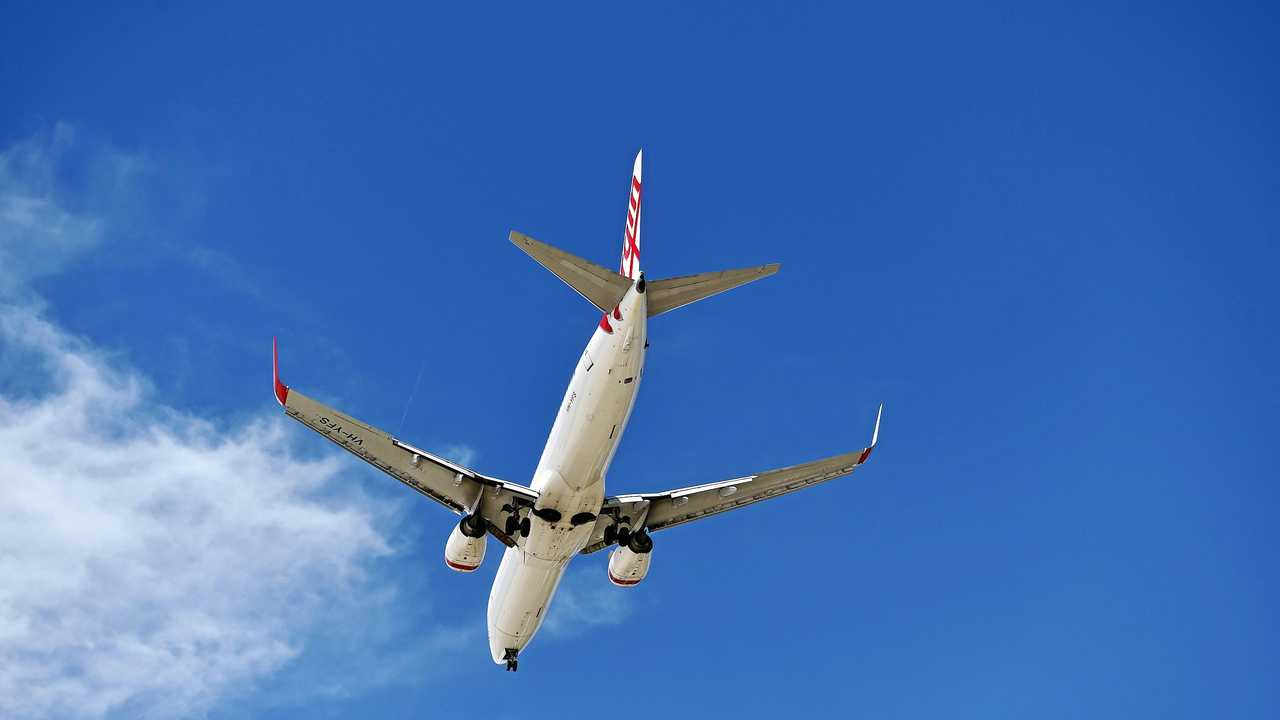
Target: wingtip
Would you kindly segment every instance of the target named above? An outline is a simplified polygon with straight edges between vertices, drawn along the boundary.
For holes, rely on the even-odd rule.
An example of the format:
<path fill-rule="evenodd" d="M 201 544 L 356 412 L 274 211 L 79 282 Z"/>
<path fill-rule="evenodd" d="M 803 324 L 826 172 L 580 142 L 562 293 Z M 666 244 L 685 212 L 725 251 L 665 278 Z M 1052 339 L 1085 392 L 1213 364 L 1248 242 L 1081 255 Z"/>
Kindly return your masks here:
<path fill-rule="evenodd" d="M 875 423 L 871 445 L 872 448 L 878 443 L 878 436 L 883 409 L 883 401 L 879 406 Z"/>
<path fill-rule="evenodd" d="M 286 406 L 289 390 L 288 386 L 281 382 L 279 371 L 278 348 L 278 338 L 273 335 L 273 380 L 275 397 L 281 406 Z"/>
<path fill-rule="evenodd" d="M 865 448 L 858 460 L 859 465 L 866 462 L 877 444 L 883 407 L 883 403 L 881 403 L 878 409 L 871 444 Z"/>
<path fill-rule="evenodd" d="M 531 249 L 540 246 L 545 245 L 535 239 L 519 231 L 513 229 L 509 233 L 509 238 L 510 242 L 522 251 L 531 255 Z"/>

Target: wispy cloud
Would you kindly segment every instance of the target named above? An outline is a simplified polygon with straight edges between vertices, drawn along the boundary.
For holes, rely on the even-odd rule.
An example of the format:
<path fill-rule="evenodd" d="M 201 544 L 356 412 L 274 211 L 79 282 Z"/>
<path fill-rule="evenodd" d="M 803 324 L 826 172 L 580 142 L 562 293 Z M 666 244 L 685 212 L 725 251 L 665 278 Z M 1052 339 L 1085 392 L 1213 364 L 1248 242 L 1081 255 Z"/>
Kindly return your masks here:
<path fill-rule="evenodd" d="M 250 277 L 250 273 L 239 263 L 227 255 L 214 249 L 198 245 L 187 244 L 183 246 L 170 245 L 165 247 L 178 258 L 197 270 L 219 282 L 226 288 L 255 299 L 262 299 L 264 294 L 260 285 Z"/>
<path fill-rule="evenodd" d="M 74 336 L 48 319 L 29 282 L 60 269 L 102 241 L 106 220 L 86 202 L 94 187 L 69 192 L 57 164 L 76 142 L 70 129 L 60 128 L 0 152 L 0 497 L 0 717 L 177 717 L 199 715 L 294 666 L 317 644 L 317 627 L 395 629 L 396 588 L 371 577 L 377 562 L 393 551 L 384 529 L 393 526 L 396 507 L 364 496 L 339 478 L 351 465 L 330 453 L 315 461 L 292 454 L 284 419 L 275 415 L 233 421 L 192 415 L 156 396 L 147 377 L 114 363 L 88 340 Z M 106 185 L 116 186 L 140 161 L 121 153 L 108 151 L 94 160 Z M 355 690 L 352 680 L 317 684 L 314 672 L 308 681 L 276 686 L 284 696 L 323 686 L 328 693 Z M 457 632 L 425 633 L 420 651 L 434 654 L 457 645 Z M 411 648 L 387 660 L 422 671 L 421 657 Z"/>
<path fill-rule="evenodd" d="M 66 209 L 56 174 L 57 165 L 74 143 L 74 132 L 69 126 L 61 126 L 20 142 L 0 153 L 0 297 L 13 296 L 32 280 L 62 267 L 73 257 L 95 244 L 100 236 L 100 220 Z M 130 162 L 127 158 L 119 157 L 121 164 Z"/>
<path fill-rule="evenodd" d="M 632 611 L 627 589 L 615 587 L 608 581 L 604 568 L 595 568 L 579 563 L 571 566 L 562 582 L 546 621 L 547 630 L 552 634 L 571 635 L 599 626 L 622 623 Z"/>
<path fill-rule="evenodd" d="M 460 443 L 448 443 L 441 446 L 439 451 L 442 456 L 466 467 L 472 467 L 474 462 L 478 459 L 479 455 L 478 451 L 474 448 L 468 445 Z"/>
<path fill-rule="evenodd" d="M 77 258 L 106 241 L 107 230 L 127 238 L 133 247 L 185 265 L 230 291 L 261 300 L 265 293 L 253 273 L 227 254 L 184 237 L 179 240 L 155 234 L 149 226 L 152 206 L 174 207 L 194 193 L 189 187 L 180 192 L 169 183 L 157 182 L 162 170 L 146 155 L 126 152 L 109 144 L 88 140 L 72 125 L 61 123 L 18 142 L 0 153 L 0 297 L 10 297 L 43 276 L 66 268 Z M 160 199 L 149 197 L 159 191 Z"/>

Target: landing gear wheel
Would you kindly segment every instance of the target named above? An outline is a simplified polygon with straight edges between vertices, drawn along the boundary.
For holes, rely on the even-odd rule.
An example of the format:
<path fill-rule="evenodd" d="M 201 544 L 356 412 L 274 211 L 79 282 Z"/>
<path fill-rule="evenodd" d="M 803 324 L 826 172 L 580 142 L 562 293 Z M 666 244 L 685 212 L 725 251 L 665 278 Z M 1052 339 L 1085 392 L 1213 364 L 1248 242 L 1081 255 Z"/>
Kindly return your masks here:
<path fill-rule="evenodd" d="M 612 545 L 617 541 L 618 533 L 617 525 L 607 525 L 603 534 L 603 542 L 607 545 Z"/>
<path fill-rule="evenodd" d="M 526 517 L 520 521 L 519 528 L 520 534 L 522 538 L 527 538 L 529 534 L 531 526 L 530 519 Z"/>
<path fill-rule="evenodd" d="M 519 527 L 519 523 L 516 517 L 513 515 L 507 518 L 504 525 L 504 531 L 507 536 L 513 536 Z"/>
<path fill-rule="evenodd" d="M 617 540 L 619 544 L 624 546 L 627 545 L 631 537 L 631 529 L 627 527 L 621 527 L 617 533 Z"/>
<path fill-rule="evenodd" d="M 506 661 L 506 670 L 510 672 L 516 672 L 518 669 L 518 660 L 514 658 L 511 658 Z"/>

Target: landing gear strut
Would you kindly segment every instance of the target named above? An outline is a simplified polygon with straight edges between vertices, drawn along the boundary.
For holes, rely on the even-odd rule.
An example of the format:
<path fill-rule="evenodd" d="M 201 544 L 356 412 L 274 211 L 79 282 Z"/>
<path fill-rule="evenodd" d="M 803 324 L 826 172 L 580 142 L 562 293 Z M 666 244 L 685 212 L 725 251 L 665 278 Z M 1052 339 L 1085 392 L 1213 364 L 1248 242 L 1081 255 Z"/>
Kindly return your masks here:
<path fill-rule="evenodd" d="M 517 660 L 518 650 L 511 649 L 507 649 L 505 657 L 506 666 L 506 670 L 510 672 L 514 672 L 518 670 L 518 658 Z"/>

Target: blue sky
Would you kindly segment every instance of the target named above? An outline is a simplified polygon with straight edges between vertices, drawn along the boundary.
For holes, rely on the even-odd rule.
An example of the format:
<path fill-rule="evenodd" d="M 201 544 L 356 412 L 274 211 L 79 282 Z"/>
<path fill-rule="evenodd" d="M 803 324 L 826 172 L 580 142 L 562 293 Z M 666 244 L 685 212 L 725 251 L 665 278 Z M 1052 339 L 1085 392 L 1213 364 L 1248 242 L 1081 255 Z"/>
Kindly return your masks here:
<path fill-rule="evenodd" d="M 1280 709 L 1275 511 L 1278 332 L 1277 14 L 1266 5 L 901 7 L 652 4 L 621 6 L 343 9 L 8 7 L 0 12 L 0 211 L 0 427 L 6 430 L 0 542 L 0 686 L 13 716 L 442 717 L 464 712 L 531 718 L 610 706 L 765 717 L 843 710 L 860 717 L 1274 717 Z M 657 536 L 651 578 L 631 592 L 607 585 L 602 554 L 577 560 L 550 620 L 513 677 L 489 662 L 483 611 L 496 562 L 470 577 L 451 574 L 439 559 L 451 516 L 281 419 L 267 386 L 269 338 L 281 335 L 285 380 L 370 422 L 516 482 L 527 482 L 596 311 L 506 242 L 512 228 L 608 265 L 620 250 L 629 162 L 645 148 L 644 266 L 650 278 L 777 261 L 777 277 L 655 320 L 644 389 L 608 480 L 611 491 L 648 491 L 739 475 L 862 447 L 883 400 L 882 448 L 856 477 Z"/>

